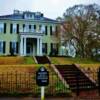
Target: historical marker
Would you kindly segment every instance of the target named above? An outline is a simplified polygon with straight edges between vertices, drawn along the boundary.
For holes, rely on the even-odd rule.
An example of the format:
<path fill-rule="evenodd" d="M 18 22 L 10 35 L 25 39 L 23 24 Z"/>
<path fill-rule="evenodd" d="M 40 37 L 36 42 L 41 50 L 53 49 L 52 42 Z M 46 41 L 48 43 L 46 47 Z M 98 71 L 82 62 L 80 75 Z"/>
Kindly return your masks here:
<path fill-rule="evenodd" d="M 44 100 L 44 91 L 45 85 L 46 87 L 49 83 L 49 73 L 46 68 L 42 66 L 43 67 L 40 67 L 36 73 L 36 84 L 39 86 L 41 86 L 41 100 Z"/>

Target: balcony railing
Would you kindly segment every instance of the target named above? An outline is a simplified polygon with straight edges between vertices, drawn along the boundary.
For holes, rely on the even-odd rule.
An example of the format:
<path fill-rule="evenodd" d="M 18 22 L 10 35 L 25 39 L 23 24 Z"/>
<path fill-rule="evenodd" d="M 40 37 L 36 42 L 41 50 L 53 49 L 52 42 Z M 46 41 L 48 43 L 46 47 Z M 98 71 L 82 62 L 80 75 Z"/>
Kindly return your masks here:
<path fill-rule="evenodd" d="M 44 35 L 44 31 L 42 30 L 32 30 L 26 29 L 24 30 L 20 30 L 20 33 L 19 31 L 20 35 L 29 35 L 27 34 L 32 35 Z"/>

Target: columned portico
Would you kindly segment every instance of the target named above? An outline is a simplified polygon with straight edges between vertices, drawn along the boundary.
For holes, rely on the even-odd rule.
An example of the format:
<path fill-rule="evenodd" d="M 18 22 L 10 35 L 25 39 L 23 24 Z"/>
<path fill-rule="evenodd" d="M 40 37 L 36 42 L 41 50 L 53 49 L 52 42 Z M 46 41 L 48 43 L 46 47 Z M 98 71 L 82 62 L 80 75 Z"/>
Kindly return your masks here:
<path fill-rule="evenodd" d="M 42 55 L 42 39 L 40 37 L 40 55 Z"/>
<path fill-rule="evenodd" d="M 23 50 L 25 57 L 26 55 L 26 36 L 24 39 L 24 52 Z"/>
<path fill-rule="evenodd" d="M 35 36 L 25 35 L 21 35 L 20 38 L 20 55 L 23 56 L 27 56 L 28 55 L 27 52 L 27 39 L 30 40 L 28 39 L 33 40 L 30 42 L 35 43 L 35 47 L 37 48 L 34 48 L 34 46 L 30 48 L 32 48 L 32 50 L 32 54 L 29 55 L 36 55 L 41 56 L 42 56 L 42 37 L 40 36 L 41 37 Z M 33 50 L 36 50 L 36 53 L 34 54 L 33 52 L 35 52 Z M 37 42 L 34 42 L 34 38 L 35 40 Z"/>
<path fill-rule="evenodd" d="M 37 55 L 41 54 L 40 53 L 40 47 L 39 44 L 40 46 L 39 42 L 39 38 L 37 38 Z"/>
<path fill-rule="evenodd" d="M 23 53 L 23 49 L 24 51 L 23 46 L 23 37 L 21 37 L 20 40 L 20 54 L 22 57 Z"/>

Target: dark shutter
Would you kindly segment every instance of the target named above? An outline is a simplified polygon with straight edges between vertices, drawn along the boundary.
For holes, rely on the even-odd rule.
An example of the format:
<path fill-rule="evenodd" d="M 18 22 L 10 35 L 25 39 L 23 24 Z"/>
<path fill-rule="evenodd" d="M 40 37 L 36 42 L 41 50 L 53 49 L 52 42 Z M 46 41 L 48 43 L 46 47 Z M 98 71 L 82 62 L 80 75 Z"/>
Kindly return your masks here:
<path fill-rule="evenodd" d="M 25 24 L 23 24 L 23 31 L 24 33 L 25 25 Z"/>
<path fill-rule="evenodd" d="M 18 42 L 16 42 L 16 43 L 16 52 L 17 54 L 19 49 Z"/>
<path fill-rule="evenodd" d="M 6 23 L 4 23 L 4 33 L 6 33 Z"/>
<path fill-rule="evenodd" d="M 45 53 L 47 53 L 47 43 L 45 43 L 45 49 L 46 49 Z"/>
<path fill-rule="evenodd" d="M 3 53 L 5 53 L 5 46 L 6 48 L 5 44 L 5 40 L 3 43 Z"/>
<path fill-rule="evenodd" d="M 10 42 L 10 52 L 11 54 L 12 46 L 12 42 Z"/>
<path fill-rule="evenodd" d="M 17 24 L 17 33 L 19 33 L 19 24 Z"/>
<path fill-rule="evenodd" d="M 36 30 L 36 25 L 34 25 L 34 29 Z"/>
<path fill-rule="evenodd" d="M 25 24 L 23 24 L 23 28 L 25 28 Z"/>
<path fill-rule="evenodd" d="M 52 35 L 52 26 L 50 26 L 50 35 Z"/>
<path fill-rule="evenodd" d="M 29 25 L 29 29 L 31 29 L 31 25 Z"/>
<path fill-rule="evenodd" d="M 45 35 L 47 35 L 47 30 L 48 32 L 47 27 L 47 26 L 45 26 Z"/>
<path fill-rule="evenodd" d="M 51 43 L 51 52 L 53 49 L 53 43 Z"/>
<path fill-rule="evenodd" d="M 13 25 L 14 24 L 10 24 L 10 33 L 12 33 Z"/>

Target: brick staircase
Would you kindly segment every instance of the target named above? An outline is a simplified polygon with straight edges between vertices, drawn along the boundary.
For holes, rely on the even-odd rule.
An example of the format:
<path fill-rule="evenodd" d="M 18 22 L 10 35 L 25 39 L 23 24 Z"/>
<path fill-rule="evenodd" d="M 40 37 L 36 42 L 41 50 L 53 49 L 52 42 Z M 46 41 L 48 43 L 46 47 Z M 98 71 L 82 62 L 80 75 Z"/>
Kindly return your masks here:
<path fill-rule="evenodd" d="M 96 96 L 97 95 L 97 91 L 95 82 L 94 82 L 83 72 L 77 67 L 74 65 L 55 65 L 55 66 L 61 75 L 64 79 L 69 85 L 71 90 L 78 95 L 81 94 L 79 95 L 84 96 L 88 96 L 86 95 L 90 96 L 88 95 L 92 96 L 90 95 L 94 96 L 92 95 Z M 76 93 L 78 93 L 80 94 L 78 94 Z"/>
<path fill-rule="evenodd" d="M 38 64 L 50 64 L 51 63 L 48 57 L 46 56 L 35 56 L 36 60 Z"/>

